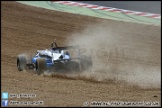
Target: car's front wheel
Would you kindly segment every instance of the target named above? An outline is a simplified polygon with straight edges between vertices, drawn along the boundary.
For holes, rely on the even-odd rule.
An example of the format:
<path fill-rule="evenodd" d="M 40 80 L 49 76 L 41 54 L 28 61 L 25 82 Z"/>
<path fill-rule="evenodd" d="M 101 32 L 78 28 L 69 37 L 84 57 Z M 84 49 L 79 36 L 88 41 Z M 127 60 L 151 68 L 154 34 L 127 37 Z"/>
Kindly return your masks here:
<path fill-rule="evenodd" d="M 46 71 L 47 66 L 46 65 L 46 60 L 42 58 L 40 58 L 36 60 L 36 70 L 38 75 L 40 75 L 45 71 Z"/>
<path fill-rule="evenodd" d="M 18 55 L 17 60 L 17 67 L 19 71 L 21 71 L 25 70 L 26 65 L 27 61 L 26 56 L 24 55 Z"/>

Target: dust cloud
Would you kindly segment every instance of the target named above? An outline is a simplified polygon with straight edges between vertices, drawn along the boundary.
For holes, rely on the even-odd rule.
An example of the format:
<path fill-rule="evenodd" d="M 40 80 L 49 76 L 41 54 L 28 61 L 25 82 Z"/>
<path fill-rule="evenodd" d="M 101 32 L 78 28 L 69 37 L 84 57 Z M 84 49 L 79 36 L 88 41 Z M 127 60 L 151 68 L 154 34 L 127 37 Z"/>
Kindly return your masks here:
<path fill-rule="evenodd" d="M 75 78 L 87 79 L 104 82 L 109 82 L 110 80 L 116 82 L 127 82 L 128 85 L 133 85 L 138 86 L 142 88 L 160 88 L 161 77 L 160 66 L 160 46 L 158 38 L 160 38 L 160 35 L 156 33 L 151 33 L 154 29 L 154 27 L 146 28 L 148 27 L 142 26 L 141 27 L 130 25 L 132 26 L 125 25 L 125 27 L 118 24 L 111 24 L 103 22 L 101 23 L 87 26 L 85 29 L 79 32 L 73 33 L 73 34 L 69 36 L 71 37 L 67 44 L 70 45 L 79 45 L 81 49 L 85 49 L 84 50 L 88 55 L 91 48 L 92 50 L 92 54 L 93 66 L 91 69 L 78 74 L 69 74 L 65 75 L 68 77 Z M 149 29 L 151 31 L 146 31 Z M 153 32 L 157 32 L 156 30 Z M 138 34 L 141 33 L 143 34 Z M 152 44 L 155 43 L 157 44 Z"/>

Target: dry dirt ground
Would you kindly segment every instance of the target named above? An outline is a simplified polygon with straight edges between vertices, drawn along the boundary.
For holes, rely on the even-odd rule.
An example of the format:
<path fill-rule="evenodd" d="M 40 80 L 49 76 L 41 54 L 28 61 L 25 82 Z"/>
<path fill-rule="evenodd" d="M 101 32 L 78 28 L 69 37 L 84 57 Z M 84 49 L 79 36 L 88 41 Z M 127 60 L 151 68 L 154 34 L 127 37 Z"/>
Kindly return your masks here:
<path fill-rule="evenodd" d="M 160 62 L 161 58 L 160 55 L 161 51 L 160 42 L 161 26 L 146 25 L 133 23 L 129 23 L 116 21 L 97 18 L 88 16 L 84 16 L 61 12 L 32 7 L 14 2 L 1 2 L 1 30 L 2 32 L 1 37 L 2 41 L 1 58 L 1 83 L 2 91 L 6 91 L 10 93 L 32 93 L 36 94 L 37 98 L 19 99 L 14 98 L 9 100 L 34 101 L 44 101 L 44 106 L 84 106 L 83 102 L 102 101 L 106 102 L 115 101 L 133 101 L 140 102 L 144 101 L 149 102 L 160 102 L 161 98 L 160 75 L 160 68 L 161 70 Z M 84 73 L 80 76 L 73 77 L 53 75 L 54 76 L 40 76 L 30 71 L 20 72 L 17 70 L 16 61 L 17 55 L 23 53 L 32 53 L 34 54 L 37 49 L 42 49 L 49 48 L 51 43 L 56 38 L 59 45 L 66 45 L 70 43 L 77 43 L 77 39 L 88 43 L 90 40 L 90 44 L 95 43 L 94 48 L 98 46 L 100 54 L 94 51 L 93 56 L 97 64 L 94 63 L 95 67 L 89 74 Z M 100 33 L 103 38 L 100 43 L 99 37 Z M 107 50 L 104 48 L 107 44 Z M 82 34 L 85 39 L 81 38 Z M 120 50 L 122 54 L 118 54 Z M 131 73 L 135 72 L 132 76 Z"/>

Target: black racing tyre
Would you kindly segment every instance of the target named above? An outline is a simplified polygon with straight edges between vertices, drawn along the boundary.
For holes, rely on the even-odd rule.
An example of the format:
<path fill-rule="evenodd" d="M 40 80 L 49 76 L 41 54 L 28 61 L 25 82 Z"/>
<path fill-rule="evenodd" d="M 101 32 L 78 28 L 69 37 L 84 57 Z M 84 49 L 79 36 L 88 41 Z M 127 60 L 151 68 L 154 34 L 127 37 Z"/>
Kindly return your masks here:
<path fill-rule="evenodd" d="M 78 72 L 79 70 L 79 63 L 75 61 L 69 61 L 68 63 L 67 61 L 66 68 L 68 71 L 74 71 Z"/>
<path fill-rule="evenodd" d="M 27 61 L 26 56 L 24 55 L 19 55 L 17 58 L 17 67 L 19 71 L 21 71 L 25 70 L 26 65 Z"/>
<path fill-rule="evenodd" d="M 81 68 L 82 70 L 86 70 L 92 67 L 93 63 L 92 65 L 92 60 L 91 56 L 83 55 L 81 55 L 80 62 Z"/>
<path fill-rule="evenodd" d="M 41 75 L 45 70 L 46 72 L 47 67 L 46 64 L 46 60 L 42 58 L 38 58 L 36 61 L 36 70 L 38 75 Z"/>

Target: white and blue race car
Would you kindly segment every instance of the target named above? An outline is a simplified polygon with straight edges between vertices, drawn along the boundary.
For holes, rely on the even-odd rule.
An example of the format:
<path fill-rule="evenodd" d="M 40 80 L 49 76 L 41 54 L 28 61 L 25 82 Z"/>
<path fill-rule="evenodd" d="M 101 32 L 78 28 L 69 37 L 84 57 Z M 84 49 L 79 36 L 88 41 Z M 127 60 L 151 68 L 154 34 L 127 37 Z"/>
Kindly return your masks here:
<path fill-rule="evenodd" d="M 22 71 L 27 69 L 31 69 L 36 71 L 38 75 L 42 74 L 44 71 L 52 69 L 56 70 L 61 69 L 68 70 L 66 71 L 76 70 L 74 71 L 86 70 L 92 67 L 92 60 L 91 56 L 81 55 L 80 52 L 79 46 L 74 46 L 58 47 L 56 43 L 57 42 L 53 42 L 50 49 L 42 50 L 37 50 L 36 54 L 29 60 L 26 59 L 28 58 L 24 55 L 18 55 L 17 60 L 17 67 L 19 71 Z M 78 53 L 76 58 L 71 58 L 70 53 L 69 54 L 68 49 L 77 49 L 78 51 Z"/>

